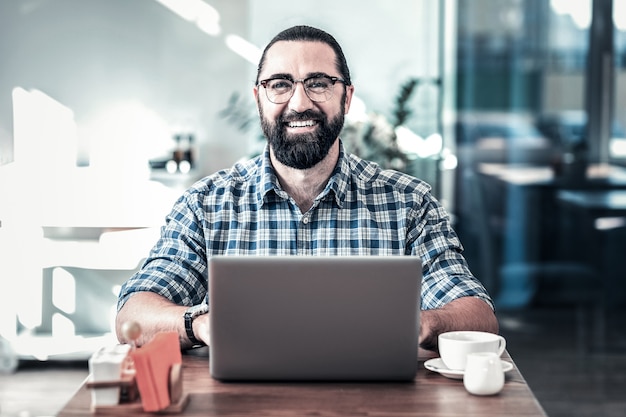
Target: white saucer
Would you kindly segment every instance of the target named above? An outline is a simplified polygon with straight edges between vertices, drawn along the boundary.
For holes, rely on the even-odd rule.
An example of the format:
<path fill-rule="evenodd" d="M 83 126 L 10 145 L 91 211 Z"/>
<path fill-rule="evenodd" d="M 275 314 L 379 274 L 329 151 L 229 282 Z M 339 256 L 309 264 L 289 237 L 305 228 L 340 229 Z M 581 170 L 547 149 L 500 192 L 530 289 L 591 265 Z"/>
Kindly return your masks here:
<path fill-rule="evenodd" d="M 433 372 L 436 372 L 448 378 L 455 379 L 463 379 L 464 374 L 464 370 L 452 370 L 446 367 L 441 358 L 434 358 L 424 362 L 425 368 Z M 504 372 L 512 371 L 513 367 L 512 363 L 502 360 L 501 359 L 501 364 Z"/>

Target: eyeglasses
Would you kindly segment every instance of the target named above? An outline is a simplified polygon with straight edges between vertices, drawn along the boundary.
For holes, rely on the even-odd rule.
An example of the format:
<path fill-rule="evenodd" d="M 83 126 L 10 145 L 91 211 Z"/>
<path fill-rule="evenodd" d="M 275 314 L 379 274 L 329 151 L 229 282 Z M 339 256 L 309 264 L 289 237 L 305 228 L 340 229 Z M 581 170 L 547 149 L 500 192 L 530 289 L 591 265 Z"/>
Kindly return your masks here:
<path fill-rule="evenodd" d="M 334 86 L 336 82 L 346 83 L 343 79 L 326 75 L 318 75 L 302 79 L 294 80 L 283 77 L 276 77 L 260 81 L 258 84 L 264 87 L 269 101 L 275 104 L 281 104 L 290 100 L 294 93 L 296 83 L 302 82 L 306 95 L 314 102 L 325 102 L 331 99 L 333 95 Z"/>

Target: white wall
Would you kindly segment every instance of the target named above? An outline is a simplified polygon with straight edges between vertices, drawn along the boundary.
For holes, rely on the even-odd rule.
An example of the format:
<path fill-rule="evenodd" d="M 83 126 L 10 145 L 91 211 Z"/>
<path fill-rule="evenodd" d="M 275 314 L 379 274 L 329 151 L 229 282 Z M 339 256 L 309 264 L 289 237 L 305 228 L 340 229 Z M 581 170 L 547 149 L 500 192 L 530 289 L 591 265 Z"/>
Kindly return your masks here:
<path fill-rule="evenodd" d="M 245 34 L 248 26 L 245 10 L 248 1 L 211 0 L 221 16 L 222 34 L 213 38 L 153 0 L 46 0 L 0 2 L 0 50 L 2 65 L 0 76 L 1 113 L 7 114 L 7 97 L 15 86 L 40 90 L 74 111 L 79 133 L 80 157 L 86 158 L 89 143 L 96 148 L 118 149 L 120 155 L 141 147 L 144 158 L 152 157 L 168 150 L 172 146 L 171 133 L 180 129 L 189 130 L 196 134 L 202 146 L 199 156 L 204 170 L 211 171 L 231 163 L 245 152 L 246 138 L 224 121 L 217 113 L 225 107 L 230 94 L 246 80 L 249 63 L 226 47 L 223 35 L 230 33 Z"/>

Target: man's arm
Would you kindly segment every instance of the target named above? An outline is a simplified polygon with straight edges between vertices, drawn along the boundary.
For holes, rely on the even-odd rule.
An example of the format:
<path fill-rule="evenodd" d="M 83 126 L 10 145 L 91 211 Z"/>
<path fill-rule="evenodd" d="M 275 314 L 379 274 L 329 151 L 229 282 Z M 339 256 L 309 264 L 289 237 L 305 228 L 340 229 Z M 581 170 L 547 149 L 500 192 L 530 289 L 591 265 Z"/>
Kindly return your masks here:
<path fill-rule="evenodd" d="M 430 350 L 437 350 L 438 335 L 447 331 L 470 330 L 498 333 L 499 329 L 498 321 L 492 308 L 484 301 L 477 297 L 466 296 L 452 301 L 441 308 L 421 311 L 419 341 L 420 347 Z"/>
<path fill-rule="evenodd" d="M 191 343 L 186 334 L 183 316 L 188 307 L 174 304 L 169 300 L 157 294 L 149 292 L 137 292 L 128 299 L 116 316 L 116 331 L 118 339 L 121 343 L 129 343 L 122 331 L 123 324 L 127 322 L 137 322 L 141 328 L 141 336 L 136 342 L 140 346 L 150 341 L 156 333 L 161 332 L 174 331 L 178 333 L 182 349 L 191 347 Z M 194 337 L 209 345 L 209 314 L 204 314 L 196 318 L 193 322 Z"/>

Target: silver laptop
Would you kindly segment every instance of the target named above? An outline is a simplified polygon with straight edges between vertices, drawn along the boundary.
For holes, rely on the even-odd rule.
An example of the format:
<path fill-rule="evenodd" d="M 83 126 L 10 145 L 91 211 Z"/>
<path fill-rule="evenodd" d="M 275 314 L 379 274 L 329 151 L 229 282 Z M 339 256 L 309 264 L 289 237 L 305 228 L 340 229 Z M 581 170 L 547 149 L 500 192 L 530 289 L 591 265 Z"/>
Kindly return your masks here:
<path fill-rule="evenodd" d="M 361 381 L 405 381 L 415 379 L 418 361 L 418 339 L 422 269 L 419 258 L 404 256 L 379 257 L 249 256 L 215 256 L 209 260 L 209 293 L 211 336 L 210 351 L 210 368 L 212 377 L 220 380 Z"/>

